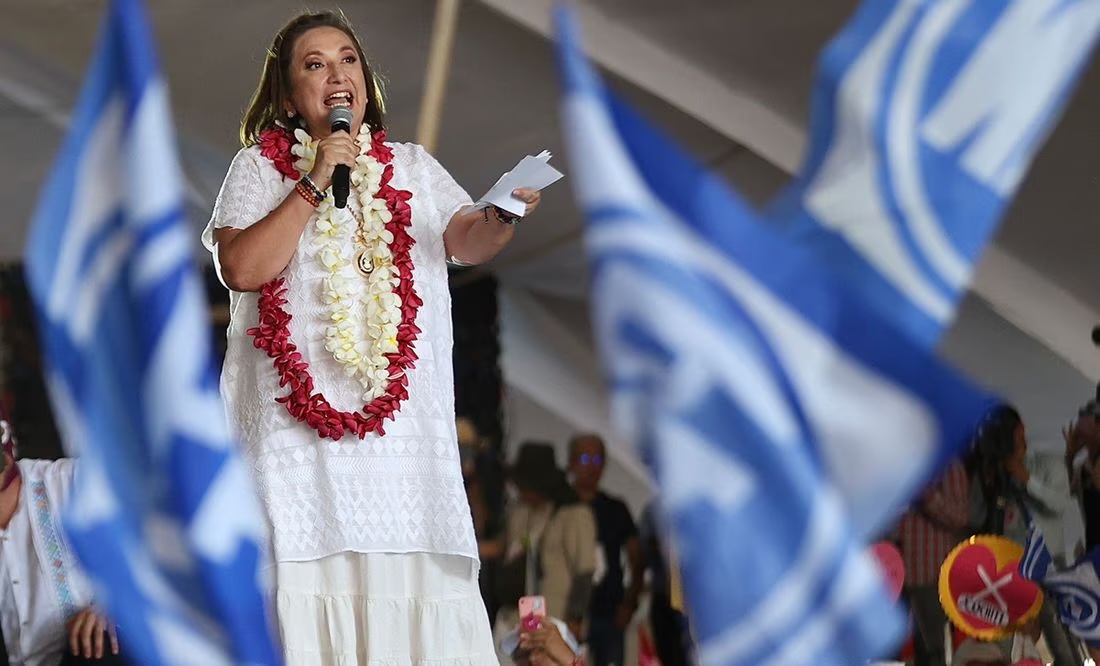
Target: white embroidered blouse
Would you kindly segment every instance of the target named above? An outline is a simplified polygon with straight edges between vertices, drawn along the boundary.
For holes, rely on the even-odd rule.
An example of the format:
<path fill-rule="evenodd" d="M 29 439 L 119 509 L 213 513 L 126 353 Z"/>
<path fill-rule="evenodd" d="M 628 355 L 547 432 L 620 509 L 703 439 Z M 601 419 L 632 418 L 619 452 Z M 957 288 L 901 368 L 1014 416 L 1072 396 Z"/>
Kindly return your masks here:
<path fill-rule="evenodd" d="M 62 532 L 61 511 L 69 497 L 75 469 L 74 461 L 69 459 L 53 461 L 24 459 L 18 462 L 22 476 L 22 487 L 17 508 L 5 530 L 0 530 L 0 623 L 10 663 L 15 666 L 54 666 L 60 662 L 67 647 L 66 622 L 76 613 L 89 605 L 92 599 L 92 589 L 80 570 Z"/>
<path fill-rule="evenodd" d="M 467 194 L 422 146 L 393 142 L 393 187 L 411 192 L 414 286 L 423 301 L 415 323 L 422 331 L 413 345 L 419 360 L 409 373 L 408 396 L 380 436 L 369 434 L 362 440 L 348 433 L 339 441 L 323 440 L 310 427 L 295 420 L 275 398 L 284 394 L 270 358 L 256 347 L 246 331 L 257 324 L 257 294 L 231 292 L 228 346 L 220 384 L 231 429 L 240 442 L 272 524 L 274 554 L 278 561 L 308 561 L 343 551 L 404 553 L 425 552 L 478 557 L 471 515 L 462 481 L 455 426 L 450 299 L 442 235 L 453 213 L 472 202 Z M 339 411 L 362 409 L 359 385 L 325 349 L 325 311 L 321 286 L 326 270 L 314 259 L 311 247 L 316 233 L 311 219 L 303 233 L 298 250 L 281 276 L 286 278 L 290 336 L 310 368 L 316 386 Z M 284 178 L 254 145 L 238 152 L 230 167 L 202 240 L 217 260 L 212 230 L 223 227 L 245 228 L 263 218 L 291 192 L 296 182 Z M 357 197 L 351 196 L 346 210 L 358 212 Z"/>

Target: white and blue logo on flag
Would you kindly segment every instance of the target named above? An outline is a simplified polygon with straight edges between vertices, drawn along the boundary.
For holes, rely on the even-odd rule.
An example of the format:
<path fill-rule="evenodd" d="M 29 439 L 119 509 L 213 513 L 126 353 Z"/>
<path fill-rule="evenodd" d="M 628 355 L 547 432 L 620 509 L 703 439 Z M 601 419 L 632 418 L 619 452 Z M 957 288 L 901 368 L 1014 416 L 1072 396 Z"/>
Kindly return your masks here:
<path fill-rule="evenodd" d="M 560 57 L 565 89 L 563 112 L 575 188 L 590 225 L 586 237 L 592 272 L 592 297 L 599 342 L 613 393 L 613 418 L 619 433 L 634 444 L 657 478 L 661 500 L 681 556 L 685 593 L 703 664 L 858 664 L 887 653 L 905 627 L 862 543 L 896 517 L 927 478 L 966 441 L 990 399 L 950 371 L 828 270 L 812 248 L 793 242 L 603 88 L 582 55 L 567 10 L 559 12 Z"/>
<path fill-rule="evenodd" d="M 1072 633 L 1093 647 L 1100 648 L 1100 561 L 1100 548 L 1094 548 L 1071 567 L 1059 570 L 1054 564 L 1038 527 L 1033 523 L 1031 527 L 1025 554 L 1020 566 L 1020 571 L 1025 577 L 1041 584 L 1045 593 L 1053 597 L 1063 622 Z"/>
<path fill-rule="evenodd" d="M 192 258 L 165 84 L 159 72 L 146 19 L 138 0 L 113 0 L 65 145 L 42 195 L 27 250 L 28 281 L 37 312 L 54 408 L 70 450 L 81 454 L 72 498 L 65 521 L 71 544 L 95 585 L 98 598 L 119 625 L 120 642 L 138 664 L 279 664 L 259 572 L 266 553 L 265 524 L 248 475 L 231 443 L 218 391 L 204 291 Z"/>
<path fill-rule="evenodd" d="M 966 291 L 978 259 L 1090 54 L 1100 25 L 1100 0 L 899 0 L 895 2 L 864 2 L 847 26 L 822 54 L 813 102 L 809 156 L 801 175 L 773 211 L 773 218 L 805 242 L 812 241 L 834 270 L 843 273 L 862 296 L 922 344 L 934 346 Z"/>

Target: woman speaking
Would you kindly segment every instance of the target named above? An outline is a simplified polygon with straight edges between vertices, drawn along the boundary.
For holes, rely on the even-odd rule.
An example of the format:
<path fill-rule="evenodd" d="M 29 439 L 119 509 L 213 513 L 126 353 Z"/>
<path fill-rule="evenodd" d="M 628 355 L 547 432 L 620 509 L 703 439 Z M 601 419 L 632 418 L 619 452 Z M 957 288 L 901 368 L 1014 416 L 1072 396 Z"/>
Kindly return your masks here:
<path fill-rule="evenodd" d="M 423 663 L 496 664 L 487 617 L 479 594 L 477 545 L 461 474 L 455 428 L 450 307 L 446 261 L 481 264 L 509 243 L 518 220 L 495 208 L 463 213 L 472 200 L 422 146 L 387 141 L 380 91 L 357 37 L 342 15 L 325 12 L 297 16 L 273 38 L 258 87 L 241 125 L 243 147 L 232 161 L 203 238 L 231 295 L 231 320 L 221 386 L 230 422 L 250 464 L 271 523 L 276 577 L 276 606 L 288 664 Z M 538 203 L 538 192 L 517 190 L 529 214 Z M 347 204 L 334 198 L 347 183 Z"/>

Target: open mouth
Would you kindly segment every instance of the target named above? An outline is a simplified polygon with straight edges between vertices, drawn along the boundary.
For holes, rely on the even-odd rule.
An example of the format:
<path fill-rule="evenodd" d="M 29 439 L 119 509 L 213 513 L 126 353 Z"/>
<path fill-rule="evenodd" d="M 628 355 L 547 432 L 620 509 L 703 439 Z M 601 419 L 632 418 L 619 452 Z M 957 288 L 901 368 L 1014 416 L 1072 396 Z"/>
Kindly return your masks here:
<path fill-rule="evenodd" d="M 340 91 L 331 94 L 325 98 L 324 103 L 326 107 L 331 108 L 346 107 L 351 107 L 353 99 L 352 93 L 347 91 Z"/>

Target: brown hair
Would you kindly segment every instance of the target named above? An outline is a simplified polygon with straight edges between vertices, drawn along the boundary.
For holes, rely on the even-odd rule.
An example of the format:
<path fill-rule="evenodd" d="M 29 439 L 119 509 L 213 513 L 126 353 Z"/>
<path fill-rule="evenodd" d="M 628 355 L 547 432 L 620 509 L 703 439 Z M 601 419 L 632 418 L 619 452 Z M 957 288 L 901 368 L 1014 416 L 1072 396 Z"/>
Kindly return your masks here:
<path fill-rule="evenodd" d="M 380 82 L 370 66 L 358 39 L 343 13 L 325 11 L 313 13 L 304 13 L 292 19 L 277 33 L 268 49 L 260 81 L 242 120 L 240 131 L 241 143 L 246 146 L 257 143 L 261 133 L 279 124 L 292 128 L 296 126 L 296 120 L 287 116 L 283 103 L 289 93 L 291 57 L 296 40 L 310 30 L 321 27 L 331 27 L 341 30 L 350 38 L 356 49 L 368 89 L 368 96 L 365 114 L 365 120 L 375 132 L 384 129 L 384 107 Z"/>

